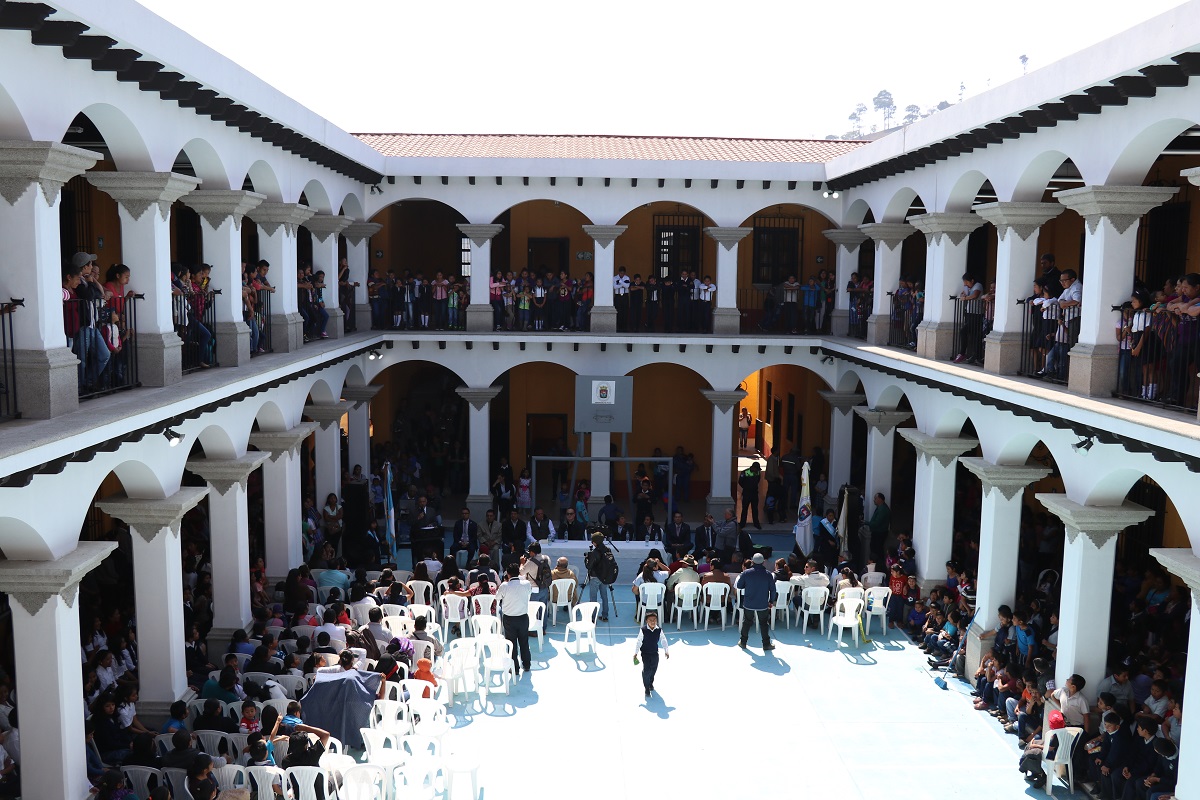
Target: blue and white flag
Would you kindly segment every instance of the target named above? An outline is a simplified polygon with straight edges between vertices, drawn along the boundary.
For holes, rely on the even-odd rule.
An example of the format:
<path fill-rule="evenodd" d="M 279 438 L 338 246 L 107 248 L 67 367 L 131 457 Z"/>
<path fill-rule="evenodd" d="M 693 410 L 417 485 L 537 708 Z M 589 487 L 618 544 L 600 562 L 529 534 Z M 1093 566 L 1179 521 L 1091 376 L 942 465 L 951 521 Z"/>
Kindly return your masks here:
<path fill-rule="evenodd" d="M 384 499 L 386 523 L 385 537 L 393 563 L 396 559 L 395 532 L 395 511 L 394 507 L 392 469 L 389 461 L 385 464 L 384 483 Z"/>
<path fill-rule="evenodd" d="M 813 547 L 812 524 L 812 512 L 810 490 L 809 463 L 805 461 L 802 468 L 800 497 L 796 517 L 797 521 L 794 528 L 794 533 L 798 548 L 805 554 L 809 554 Z"/>

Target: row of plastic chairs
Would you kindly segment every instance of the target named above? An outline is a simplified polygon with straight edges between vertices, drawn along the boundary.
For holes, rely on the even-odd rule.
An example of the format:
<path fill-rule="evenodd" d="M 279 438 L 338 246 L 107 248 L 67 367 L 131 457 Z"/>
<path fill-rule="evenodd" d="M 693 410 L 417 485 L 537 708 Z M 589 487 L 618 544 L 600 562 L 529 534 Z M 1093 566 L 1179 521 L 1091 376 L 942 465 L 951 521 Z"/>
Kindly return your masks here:
<path fill-rule="evenodd" d="M 285 714 L 290 700 L 284 699 L 273 699 L 264 701 L 254 701 L 260 715 L 265 708 L 269 706 L 275 707 L 281 716 Z M 187 703 L 189 718 L 188 716 L 189 727 L 193 726 L 197 717 L 202 713 L 204 707 L 209 701 L 205 699 L 193 699 Z M 235 721 L 241 720 L 243 700 L 221 703 L 224 715 Z M 296 679 L 302 681 L 305 679 Z"/>
<path fill-rule="evenodd" d="M 681 629 L 684 615 L 691 612 L 695 630 L 700 628 L 700 618 L 704 623 L 704 630 L 708 629 L 711 614 L 716 613 L 720 614 L 722 630 L 726 628 L 728 611 L 729 585 L 715 582 L 709 584 L 681 583 L 674 586 L 674 603 L 671 610 L 677 629 Z M 661 583 L 644 583 L 639 588 L 638 604 L 635 616 L 639 624 L 644 623 L 646 614 L 651 611 L 656 612 L 661 620 L 665 618 L 666 585 Z M 735 621 L 740 611 L 740 603 L 734 607 Z"/>

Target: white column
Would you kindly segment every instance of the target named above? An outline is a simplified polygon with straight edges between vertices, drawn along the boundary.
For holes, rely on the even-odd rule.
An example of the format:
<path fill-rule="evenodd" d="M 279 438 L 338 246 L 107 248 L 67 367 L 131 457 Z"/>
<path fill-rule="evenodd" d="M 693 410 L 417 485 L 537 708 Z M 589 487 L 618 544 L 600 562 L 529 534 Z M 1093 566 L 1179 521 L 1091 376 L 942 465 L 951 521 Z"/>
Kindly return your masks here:
<path fill-rule="evenodd" d="M 871 409 L 861 406 L 856 406 L 852 409 L 865 421 L 868 427 L 865 485 L 863 489 L 864 510 L 869 516 L 872 505 L 871 498 L 877 493 L 883 493 L 890 501 L 891 491 L 893 455 L 894 451 L 894 433 L 896 426 L 904 422 L 913 415 L 909 412 L 881 409 Z"/>
<path fill-rule="evenodd" d="M 268 278 L 275 290 L 271 298 L 271 343 L 274 352 L 295 352 L 303 346 L 303 321 L 298 312 L 296 231 L 298 227 L 315 213 L 311 208 L 297 203 L 264 202 L 247 213 L 259 228 L 259 258 L 268 262 L 270 266 Z"/>
<path fill-rule="evenodd" d="M 265 200 L 265 195 L 241 190 L 200 190 L 184 196 L 181 201 L 199 214 L 203 221 L 201 225 L 204 259 L 212 268 L 210 276 L 212 288 L 220 292 L 212 298 L 216 316 L 216 329 L 213 333 L 216 340 L 217 361 L 223 366 L 236 366 L 247 363 L 250 358 L 250 330 L 244 320 L 242 296 L 242 259 L 241 225 L 245 214 Z"/>
<path fill-rule="evenodd" d="M 263 463 L 264 521 L 264 533 L 267 571 L 271 580 L 282 580 L 290 569 L 298 567 L 304 559 L 301 525 L 301 511 L 302 505 L 298 450 L 301 443 L 318 427 L 315 422 L 301 423 L 291 430 L 278 432 L 262 431 L 250 434 L 249 445 L 269 455 L 269 460 Z"/>
<path fill-rule="evenodd" d="M 860 230 L 875 242 L 875 269 L 873 277 L 874 294 L 872 314 L 867 323 L 867 342 L 875 344 L 886 344 L 889 338 L 891 305 L 887 293 L 895 290 L 899 281 L 903 241 L 917 230 L 907 223 L 870 223 L 858 226 Z"/>
<path fill-rule="evenodd" d="M 1016 303 L 1031 296 L 1038 258 L 1038 232 L 1041 226 L 1064 210 L 1060 204 L 1032 202 L 995 202 L 973 206 L 973 210 L 979 216 L 996 226 L 998 238 L 995 279 L 996 289 L 993 328 L 986 338 L 984 369 L 995 374 L 1017 374 L 1022 356 L 1022 324 L 1027 308 Z"/>
<path fill-rule="evenodd" d="M 319 427 L 315 434 L 315 446 L 314 450 L 316 507 L 323 507 L 329 494 L 334 494 L 341 499 L 341 482 L 343 469 L 341 455 L 341 420 L 352 407 L 354 403 L 346 402 L 310 405 L 305 406 L 304 415 L 318 423 Z"/>
<path fill-rule="evenodd" d="M 146 298 L 136 307 L 136 335 L 134 340 L 140 381 L 146 386 L 167 386 L 176 384 L 182 377 L 182 343 L 175 332 L 173 323 L 170 268 L 171 260 L 171 204 L 198 186 L 199 179 L 172 173 L 138 172 L 88 172 L 87 180 L 118 202 L 121 226 L 122 258 L 132 268 L 131 287 Z"/>
<path fill-rule="evenodd" d="M 590 464 L 591 498 L 589 505 L 589 513 L 592 519 L 596 519 L 599 510 L 604 504 L 603 500 L 604 496 L 611 494 L 610 475 L 610 462 L 604 461 L 595 461 Z M 593 432 L 589 435 L 590 441 L 590 455 L 594 458 L 601 457 L 608 458 L 611 454 L 611 433 L 605 432 Z"/>
<path fill-rule="evenodd" d="M 831 407 L 831 427 L 828 459 L 829 460 L 827 477 L 830 495 L 836 495 L 842 486 L 849 483 L 852 459 L 853 425 L 852 409 L 865 401 L 865 396 L 861 394 L 820 391 L 819 393 Z M 818 476 L 812 476 L 814 486 Z"/>
<path fill-rule="evenodd" d="M 1136 186 L 1090 186 L 1057 192 L 1053 195 L 1061 204 L 1079 213 L 1086 222 L 1082 281 L 1083 292 L 1078 343 L 1071 349 L 1068 382 L 1069 391 L 1099 397 L 1110 397 L 1117 383 L 1118 346 L 1115 340 L 1113 307 L 1129 299 L 1134 275 L 1138 222 L 1142 216 L 1178 192 L 1178 187 Z"/>
<path fill-rule="evenodd" d="M 612 243 L 628 228 L 623 225 L 582 225 L 583 229 L 594 241 L 594 255 L 592 271 L 594 278 L 594 296 L 589 325 L 592 332 L 611 333 L 616 331 L 616 311 L 613 304 L 614 289 L 613 285 L 614 273 L 615 248 Z"/>
<path fill-rule="evenodd" d="M 918 456 L 915 480 L 913 534 L 920 579 L 927 584 L 944 578 L 944 564 L 950 557 L 952 548 L 955 495 L 956 461 L 957 457 L 979 445 L 976 439 L 933 437 L 913 429 L 901 429 L 899 434 L 914 446 Z"/>
<path fill-rule="evenodd" d="M 943 360 L 953 357 L 954 319 L 954 302 L 951 298 L 959 295 L 963 285 L 962 276 L 966 268 L 967 238 L 972 231 L 984 224 L 985 220 L 972 213 L 941 212 L 916 215 L 908 218 L 908 222 L 925 234 L 927 243 L 924 316 L 918 328 L 918 353 L 927 358 Z"/>
<path fill-rule="evenodd" d="M 490 401 L 501 392 L 501 387 L 457 387 L 455 392 L 468 402 L 469 436 L 468 458 L 469 462 L 469 484 L 466 504 L 475 518 L 482 519 L 486 510 L 491 507 L 492 499 L 490 492 L 491 479 L 490 466 Z"/>
<path fill-rule="evenodd" d="M 721 335 L 736 335 L 740 333 L 740 313 L 737 306 L 738 275 L 737 277 L 739 242 L 752 232 L 754 228 L 728 227 L 707 227 L 704 232 L 717 242 L 716 295 L 716 306 L 713 311 L 713 333 Z"/>
<path fill-rule="evenodd" d="M 371 473 L 370 400 L 382 389 L 382 385 L 365 385 L 343 387 L 342 400 L 354 403 L 348 414 L 347 432 L 348 436 L 349 464 L 351 472 L 355 465 L 361 465 L 365 476 Z"/>
<path fill-rule="evenodd" d="M 350 218 L 336 215 L 315 214 L 302 224 L 312 235 L 313 251 L 313 269 L 325 271 L 325 307 L 330 316 L 326 330 L 330 338 L 342 338 L 344 334 L 344 322 L 338 300 L 339 291 L 338 282 L 338 235 L 354 221 Z"/>
<path fill-rule="evenodd" d="M 213 634 L 217 640 L 230 635 L 236 629 L 245 629 L 252 623 L 249 578 L 249 536 L 246 489 L 248 476 L 268 458 L 267 453 L 249 453 L 241 457 L 230 459 L 201 459 L 187 462 L 187 469 L 208 481 L 208 509 L 212 553 L 214 609 Z"/>
<path fill-rule="evenodd" d="M 382 229 L 382 225 L 376 223 L 356 221 L 346 227 L 342 233 L 347 243 L 347 258 L 351 281 L 360 284 L 355 290 L 356 329 L 360 331 L 371 330 L 371 317 L 367 291 L 367 282 L 371 269 L 371 260 L 370 237 Z"/>
<path fill-rule="evenodd" d="M 98 154 L 53 142 L 0 141 L 0 234 L 0 241 L 4 242 L 3 260 L 0 264 L 0 300 L 19 299 L 25 303 L 12 314 L 14 341 L 10 344 L 15 374 L 16 403 L 22 415 L 29 418 L 51 418 L 78 409 L 77 357 L 66 347 L 61 298 L 60 191 L 64 183 L 93 166 L 101 158 Z"/>
<path fill-rule="evenodd" d="M 1191 606 L 1189 633 L 1189 642 L 1200 642 L 1200 559 L 1188 549 L 1151 549 L 1150 554 L 1160 562 L 1163 567 L 1186 584 L 1190 590 Z M 1178 798 L 1192 798 L 1200 796 L 1200 737 L 1193 735 L 1181 738 L 1178 759 L 1178 773 L 1175 793 Z M 1192 680 L 1185 682 L 1183 701 L 1191 708 L 1200 707 L 1200 682 Z M 1186 671 L 1190 676 L 1200 674 L 1200 648 L 1193 645 L 1188 648 Z"/>
<path fill-rule="evenodd" d="M 748 394 L 743 390 L 738 389 L 731 391 L 700 390 L 713 407 L 712 452 L 709 495 L 706 499 L 706 509 L 717 519 L 723 519 L 722 512 L 727 508 L 734 506 L 733 478 L 735 453 L 734 442 L 736 420 L 733 410 Z"/>
<path fill-rule="evenodd" d="M 979 557 L 976 599 L 977 617 L 968 637 L 967 660 L 969 665 L 978 665 L 984 649 L 990 645 L 998 619 L 997 610 L 1002 603 L 1013 607 L 1017 579 L 1022 503 L 1025 487 L 1051 473 L 1049 469 L 1019 465 L 995 465 L 980 458 L 973 457 L 958 459 L 966 468 L 981 479 L 982 499 Z"/>
<path fill-rule="evenodd" d="M 207 488 L 184 487 L 170 497 L 163 499 L 112 498 L 96 503 L 103 512 L 130 525 L 133 550 L 135 599 L 140 657 L 139 672 L 139 703 L 146 707 L 142 713 L 149 717 L 165 716 L 170 704 L 181 698 L 187 687 L 184 647 L 186 634 L 183 615 L 180 522 L 184 514 L 202 500 L 208 492 Z"/>
<path fill-rule="evenodd" d="M 16 679 L 25 702 L 20 727 L 23 758 L 21 768 L 22 796 L 50 800 L 77 800 L 88 797 L 89 786 L 85 766 L 84 710 L 79 640 L 78 582 L 116 547 L 115 542 L 80 542 L 73 551 L 54 561 L 0 561 L 0 590 L 9 594 L 14 647 L 16 652 Z"/>
<path fill-rule="evenodd" d="M 469 303 L 466 314 L 466 330 L 474 332 L 488 332 L 493 330 L 493 317 L 489 299 L 489 290 L 492 271 L 490 253 L 492 239 L 504 229 L 502 224 L 457 224 L 458 230 L 471 241 L 471 273 Z"/>
<path fill-rule="evenodd" d="M 836 228 L 823 231 L 824 236 L 837 245 L 835 279 L 837 295 L 830 332 L 835 335 L 847 335 L 848 325 L 850 295 L 844 290 L 852 273 L 856 272 L 858 263 L 857 250 L 868 239 L 867 235 L 857 228 Z"/>
<path fill-rule="evenodd" d="M 1039 493 L 1035 496 L 1045 508 L 1063 521 L 1067 536 L 1061 579 L 1061 597 L 1059 613 L 1059 634 L 1056 665 L 1056 682 L 1060 687 L 1071 674 L 1080 674 L 1086 681 L 1085 694 L 1094 701 L 1096 688 L 1106 674 L 1114 568 L 1118 533 L 1149 518 L 1154 513 L 1149 509 L 1127 502 L 1119 506 L 1098 507 L 1078 505 L 1061 494 Z"/>

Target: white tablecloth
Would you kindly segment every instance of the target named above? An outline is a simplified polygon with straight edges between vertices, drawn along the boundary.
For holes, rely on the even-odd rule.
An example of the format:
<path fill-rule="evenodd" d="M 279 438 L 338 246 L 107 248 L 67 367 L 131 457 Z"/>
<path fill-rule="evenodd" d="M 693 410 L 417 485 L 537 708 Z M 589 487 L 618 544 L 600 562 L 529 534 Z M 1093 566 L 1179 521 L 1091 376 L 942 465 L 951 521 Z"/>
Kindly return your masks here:
<path fill-rule="evenodd" d="M 610 548 L 614 549 L 614 556 L 619 569 L 618 584 L 630 585 L 637 574 L 637 568 L 647 557 L 651 549 L 657 549 L 663 554 L 664 562 L 668 561 L 662 542 L 614 541 Z M 547 541 L 542 543 L 542 553 L 549 557 L 553 566 L 559 557 L 565 556 L 581 582 L 586 581 L 585 558 L 591 547 L 590 541 L 559 540 L 552 543 Z"/>

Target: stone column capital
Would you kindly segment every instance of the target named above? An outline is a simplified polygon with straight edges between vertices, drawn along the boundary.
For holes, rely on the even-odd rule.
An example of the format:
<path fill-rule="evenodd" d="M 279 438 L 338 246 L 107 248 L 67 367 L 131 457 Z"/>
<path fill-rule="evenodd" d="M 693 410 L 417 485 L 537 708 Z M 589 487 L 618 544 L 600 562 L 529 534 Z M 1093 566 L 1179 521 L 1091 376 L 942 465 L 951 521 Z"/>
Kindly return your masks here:
<path fill-rule="evenodd" d="M 1195 602 L 1200 603 L 1200 559 L 1188 548 L 1171 549 L 1165 548 L 1151 548 L 1148 553 L 1153 557 L 1170 573 L 1180 579 L 1189 587 Z"/>
<path fill-rule="evenodd" d="M 297 227 L 305 222 L 317 212 L 307 206 L 297 203 L 263 202 L 246 214 L 269 236 L 273 236 L 282 225 L 287 236 L 295 236 Z"/>
<path fill-rule="evenodd" d="M 198 190 L 185 195 L 180 201 L 195 211 L 215 230 L 227 219 L 232 218 L 234 230 L 240 231 L 243 218 L 250 211 L 267 199 L 265 195 L 243 190 Z"/>
<path fill-rule="evenodd" d="M 1046 509 L 1060 518 L 1064 524 L 1069 543 L 1074 543 L 1081 533 L 1099 549 L 1124 529 L 1141 523 L 1154 514 L 1152 510 L 1130 502 L 1117 506 L 1084 506 L 1068 500 L 1065 494 L 1055 493 L 1038 493 L 1034 496 Z"/>
<path fill-rule="evenodd" d="M 196 188 L 201 182 L 198 178 L 167 172 L 89 172 L 86 176 L 89 183 L 115 200 L 135 221 L 140 220 L 150 206 L 157 206 L 160 218 L 164 221 L 168 219 L 171 204 Z"/>
<path fill-rule="evenodd" d="M 935 460 L 943 467 L 949 467 L 961 455 L 975 448 L 978 444 L 978 440 L 969 438 L 951 437 L 936 437 L 923 433 L 916 429 L 898 429 L 897 433 L 914 447 L 922 461 L 928 465 Z"/>
<path fill-rule="evenodd" d="M 912 413 L 908 412 L 885 409 L 871 409 L 864 406 L 856 406 L 852 409 L 864 420 L 870 429 L 878 431 L 884 435 L 888 434 L 898 425 L 912 417 Z"/>
<path fill-rule="evenodd" d="M 382 230 L 383 225 L 376 223 L 361 221 L 354 221 L 343 229 L 342 234 L 350 244 L 357 245 Z"/>
<path fill-rule="evenodd" d="M 206 480 L 218 496 L 224 496 L 235 484 L 245 490 L 248 476 L 268 458 L 268 454 L 261 452 L 250 452 L 243 456 L 231 459 L 203 459 L 189 460 L 186 464 L 186 469 Z"/>
<path fill-rule="evenodd" d="M 699 392 L 711 403 L 723 413 L 728 413 L 734 406 L 742 401 L 748 395 L 745 390 L 738 389 L 730 391 L 705 390 L 703 389 Z"/>
<path fill-rule="evenodd" d="M 101 563 L 117 546 L 117 542 L 88 542 L 80 541 L 74 550 L 55 560 L 43 561 L 0 560 L 0 590 L 8 594 L 31 616 L 37 614 L 49 599 L 55 595 L 61 596 L 68 607 L 72 607 L 77 596 L 78 584 L 86 574 Z"/>
<path fill-rule="evenodd" d="M 1118 232 L 1123 234 L 1147 212 L 1168 200 L 1179 191 L 1178 187 L 1140 186 L 1086 186 L 1079 188 L 1055 192 L 1053 196 L 1064 206 L 1073 210 L 1083 217 L 1090 233 L 1095 234 L 1101 220 L 1107 218 Z"/>
<path fill-rule="evenodd" d="M 835 228 L 822 231 L 823 235 L 829 240 L 844 249 L 849 254 L 854 253 L 863 242 L 867 241 L 870 237 L 859 228 Z"/>
<path fill-rule="evenodd" d="M 180 531 L 180 522 L 184 514 L 199 503 L 209 493 L 206 487 L 183 487 L 170 497 L 159 499 L 137 499 L 125 497 L 116 497 L 99 501 L 95 505 L 110 516 L 123 521 L 139 534 L 146 542 L 152 542 L 163 530 L 169 530 L 171 535 L 178 536 Z"/>
<path fill-rule="evenodd" d="M 882 243 L 890 250 L 894 250 L 909 236 L 917 232 L 916 228 L 906 223 L 869 223 L 858 226 L 861 232 L 878 244 Z"/>
<path fill-rule="evenodd" d="M 1026 241 L 1038 231 L 1042 225 L 1061 214 L 1064 209 L 1063 204 L 1032 202 L 994 202 L 972 206 L 974 213 L 996 227 L 999 240 L 1004 241 L 1009 231 L 1014 231 L 1022 241 Z"/>
<path fill-rule="evenodd" d="M 465 387 L 458 387 L 454 390 L 460 397 L 469 402 L 474 409 L 478 411 L 482 410 L 502 391 L 501 387 L 484 387 L 480 388 L 463 386 Z"/>
<path fill-rule="evenodd" d="M 316 213 L 301 223 L 319 242 L 324 243 L 331 235 L 335 235 L 341 232 L 353 222 L 351 218 L 338 215 L 329 215 Z"/>
<path fill-rule="evenodd" d="M 248 439 L 249 444 L 259 450 L 268 453 L 271 462 L 276 462 L 283 455 L 297 452 L 300 444 L 317 430 L 318 424 L 314 422 L 300 422 L 293 429 L 282 431 L 260 431 L 251 433 Z"/>
<path fill-rule="evenodd" d="M 708 236 L 716 241 L 727 251 L 732 251 L 735 246 L 744 238 L 753 231 L 753 228 L 745 227 L 707 227 L 703 230 Z"/>
<path fill-rule="evenodd" d="M 969 234 L 987 221 L 971 212 L 937 212 L 915 215 L 907 218 L 907 222 L 926 234 L 927 244 L 940 245 L 943 237 L 948 237 L 955 246 L 961 244 Z"/>
<path fill-rule="evenodd" d="M 357 409 L 374 398 L 375 395 L 383 388 L 382 385 L 371 384 L 360 386 L 347 386 L 343 387 L 341 395 L 343 401 L 349 401 L 353 403 L 353 409 Z"/>
<path fill-rule="evenodd" d="M 303 414 L 318 423 L 322 430 L 327 430 L 338 423 L 353 407 L 355 403 L 338 401 L 334 403 L 326 403 L 305 405 Z"/>
<path fill-rule="evenodd" d="M 998 490 L 1006 500 L 1012 500 L 1022 492 L 1026 487 L 1051 473 L 1050 469 L 1038 466 L 1014 465 L 996 465 L 978 457 L 959 458 L 959 463 L 980 478 L 985 496 L 991 490 Z"/>
<path fill-rule="evenodd" d="M 15 205 L 33 183 L 40 185 L 45 203 L 52 206 L 57 200 L 63 185 L 76 176 L 84 173 L 104 157 L 100 154 L 55 142 L 38 142 L 8 140 L 0 142 L 0 195 L 11 205 Z"/>
<path fill-rule="evenodd" d="M 501 224 L 471 224 L 461 223 L 456 225 L 462 234 L 471 240 L 476 247 L 482 247 L 502 231 L 504 226 Z"/>
<path fill-rule="evenodd" d="M 618 237 L 629 227 L 625 225 L 583 225 L 582 228 L 587 235 L 592 238 L 596 245 L 602 249 L 607 249 L 612 243 Z"/>
<path fill-rule="evenodd" d="M 844 414 L 849 413 L 854 407 L 863 404 L 866 399 L 864 394 L 850 392 L 846 393 L 826 390 L 822 390 L 817 393 L 835 410 Z"/>

